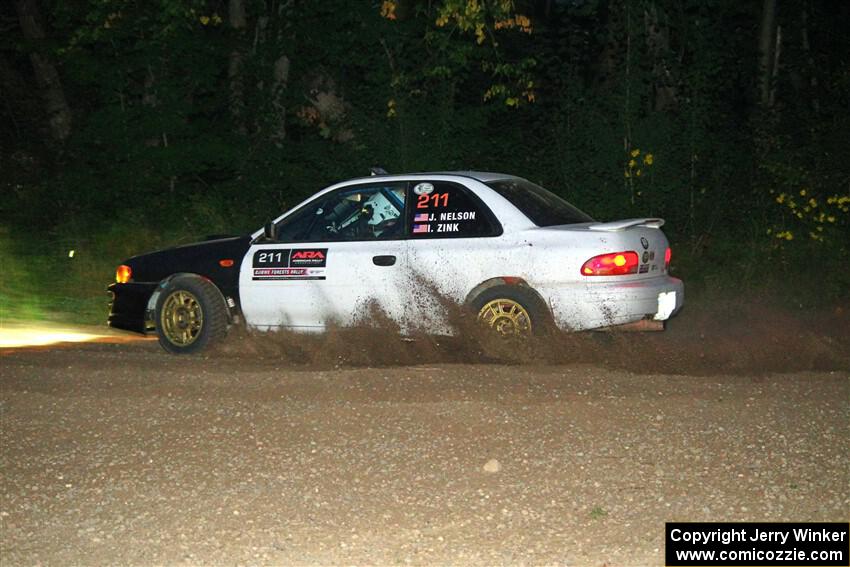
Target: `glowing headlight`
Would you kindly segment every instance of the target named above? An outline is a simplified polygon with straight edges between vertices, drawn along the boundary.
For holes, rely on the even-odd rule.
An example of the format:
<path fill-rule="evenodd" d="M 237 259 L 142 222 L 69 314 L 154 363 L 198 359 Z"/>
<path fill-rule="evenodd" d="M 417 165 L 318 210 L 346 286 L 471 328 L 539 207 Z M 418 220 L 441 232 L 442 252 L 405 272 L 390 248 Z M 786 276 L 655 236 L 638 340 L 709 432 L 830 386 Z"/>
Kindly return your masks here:
<path fill-rule="evenodd" d="M 129 266 L 125 265 L 120 265 L 117 269 L 115 278 L 117 283 L 125 283 L 129 282 L 132 276 L 132 270 Z"/>

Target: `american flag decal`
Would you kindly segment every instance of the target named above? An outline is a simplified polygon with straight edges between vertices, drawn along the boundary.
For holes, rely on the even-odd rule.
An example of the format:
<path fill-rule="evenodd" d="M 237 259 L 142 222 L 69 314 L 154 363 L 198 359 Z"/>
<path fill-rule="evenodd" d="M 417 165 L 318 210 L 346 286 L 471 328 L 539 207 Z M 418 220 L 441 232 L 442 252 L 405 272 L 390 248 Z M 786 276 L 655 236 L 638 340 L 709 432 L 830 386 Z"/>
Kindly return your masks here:
<path fill-rule="evenodd" d="M 415 215 L 413 221 L 416 222 L 427 222 L 429 221 L 429 217 L 428 213 L 420 213 Z"/>
<path fill-rule="evenodd" d="M 426 233 L 430 232 L 430 225 L 424 224 L 414 224 L 413 227 L 413 232 L 414 234 L 421 233 Z"/>

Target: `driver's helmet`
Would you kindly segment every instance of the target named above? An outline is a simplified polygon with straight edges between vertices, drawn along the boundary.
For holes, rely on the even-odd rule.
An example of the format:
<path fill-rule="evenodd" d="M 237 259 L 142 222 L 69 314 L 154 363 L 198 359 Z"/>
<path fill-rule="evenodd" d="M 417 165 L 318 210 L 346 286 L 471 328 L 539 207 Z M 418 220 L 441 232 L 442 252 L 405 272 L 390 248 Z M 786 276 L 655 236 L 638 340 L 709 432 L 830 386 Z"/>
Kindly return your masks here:
<path fill-rule="evenodd" d="M 361 218 L 365 218 L 368 224 L 373 226 L 380 223 L 382 219 L 380 214 L 375 213 L 375 207 L 370 203 L 366 203 L 363 207 L 361 213 Z"/>

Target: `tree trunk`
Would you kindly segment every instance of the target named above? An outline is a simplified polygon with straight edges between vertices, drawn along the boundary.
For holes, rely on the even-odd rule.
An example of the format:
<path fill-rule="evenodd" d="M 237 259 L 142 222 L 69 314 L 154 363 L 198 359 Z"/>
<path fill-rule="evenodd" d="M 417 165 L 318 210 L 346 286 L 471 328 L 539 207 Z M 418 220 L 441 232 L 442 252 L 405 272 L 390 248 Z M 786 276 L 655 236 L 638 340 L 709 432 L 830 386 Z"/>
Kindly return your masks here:
<path fill-rule="evenodd" d="M 286 115 L 285 96 L 288 85 L 290 70 L 290 59 L 284 54 L 280 54 L 275 61 L 272 71 L 272 82 L 271 87 L 272 103 L 275 115 L 271 137 L 279 147 L 286 136 Z M 283 32 L 284 28 L 283 23 L 287 17 L 286 12 L 287 5 L 281 3 L 278 7 L 277 20 L 276 45 L 279 49 L 284 43 Z"/>
<path fill-rule="evenodd" d="M 808 96 L 811 102 L 812 109 L 816 112 L 819 112 L 820 106 L 818 95 L 818 81 L 814 58 L 812 54 L 809 36 L 809 7 L 807 2 L 804 2 L 801 11 L 801 35 L 802 47 L 806 60 L 807 72 L 809 76 L 809 91 Z"/>
<path fill-rule="evenodd" d="M 242 135 L 248 134 L 245 119 L 244 82 L 243 70 L 244 56 L 242 51 L 244 31 L 246 27 L 246 14 L 243 0 L 230 0 L 228 15 L 229 25 L 234 31 L 236 46 L 230 53 L 228 68 L 228 74 L 230 94 L 229 99 L 230 112 L 236 132 Z"/>
<path fill-rule="evenodd" d="M 6 117 L 11 125 L 14 132 L 14 144 L 23 146 L 24 133 L 29 131 L 38 132 L 38 136 L 45 137 L 49 135 L 45 130 L 45 126 L 42 122 L 42 109 L 37 105 L 32 103 L 32 87 L 8 61 L 4 55 L 0 54 L 0 97 L 3 101 L 4 110 L 0 115 Z"/>
<path fill-rule="evenodd" d="M 768 104 L 771 108 L 775 106 L 778 81 L 778 76 L 780 65 L 780 59 L 782 44 L 782 27 L 777 25 L 775 39 L 774 54 L 771 72 Z"/>
<path fill-rule="evenodd" d="M 144 88 L 142 96 L 142 102 L 143 106 L 149 109 L 155 109 L 158 105 L 158 99 L 156 91 L 156 80 L 151 66 L 147 65 L 144 81 Z M 164 132 L 159 135 L 149 138 L 145 141 L 145 145 L 149 147 L 158 147 L 167 137 Z M 152 116 L 157 111 L 149 110 Z"/>
<path fill-rule="evenodd" d="M 276 61 L 273 68 L 272 89 L 273 105 L 276 117 L 274 130 L 271 137 L 279 144 L 286 137 L 286 109 L 284 99 L 285 92 L 288 83 L 290 67 L 290 59 L 285 55 L 281 55 Z"/>
<path fill-rule="evenodd" d="M 670 56 L 669 28 L 660 24 L 656 3 L 651 3 L 644 11 L 644 23 L 646 31 L 646 44 L 652 59 L 653 91 L 653 109 L 657 111 L 664 111 L 670 109 L 674 109 L 678 106 L 679 96 L 676 79 L 673 74 L 668 63 Z"/>
<path fill-rule="evenodd" d="M 29 55 L 37 82 L 44 102 L 51 135 L 54 142 L 61 144 L 70 136 L 72 124 L 71 112 L 66 99 L 59 75 L 56 68 L 47 57 L 33 50 Z M 42 25 L 37 0 L 16 0 L 15 4 L 24 37 L 33 42 L 38 42 L 46 37 Z"/>
<path fill-rule="evenodd" d="M 759 75 L 760 79 L 760 100 L 763 107 L 769 108 L 771 100 L 771 86 L 775 73 L 774 69 L 776 37 L 776 0 L 764 0 L 761 19 L 759 45 L 760 61 Z"/>

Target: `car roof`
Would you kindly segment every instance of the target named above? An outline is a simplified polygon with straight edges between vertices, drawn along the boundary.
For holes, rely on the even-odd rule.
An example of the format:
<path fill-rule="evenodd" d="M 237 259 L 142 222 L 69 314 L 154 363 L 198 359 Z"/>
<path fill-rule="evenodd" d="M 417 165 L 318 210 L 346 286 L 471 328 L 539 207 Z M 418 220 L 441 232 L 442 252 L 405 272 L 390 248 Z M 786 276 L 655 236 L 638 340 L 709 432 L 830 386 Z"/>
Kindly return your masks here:
<path fill-rule="evenodd" d="M 372 177 L 383 178 L 391 178 L 420 176 L 453 176 L 471 178 L 485 183 L 498 180 L 513 179 L 519 179 L 519 177 L 513 175 L 495 172 L 489 172 L 469 170 L 461 171 L 438 171 L 416 172 L 393 174 L 382 174 L 369 177 L 357 178 L 358 179 L 368 179 Z"/>

